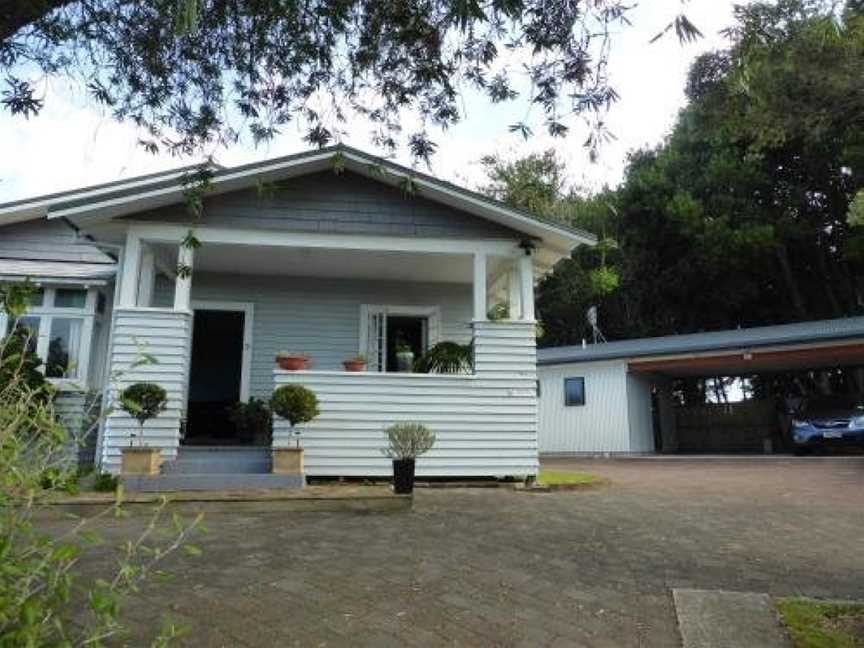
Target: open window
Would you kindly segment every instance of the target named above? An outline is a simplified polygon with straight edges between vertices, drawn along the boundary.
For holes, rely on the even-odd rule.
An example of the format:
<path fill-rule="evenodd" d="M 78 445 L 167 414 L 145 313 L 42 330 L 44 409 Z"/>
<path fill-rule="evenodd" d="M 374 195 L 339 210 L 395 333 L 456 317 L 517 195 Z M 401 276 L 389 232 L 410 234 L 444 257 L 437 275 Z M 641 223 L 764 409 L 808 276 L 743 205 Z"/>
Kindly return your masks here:
<path fill-rule="evenodd" d="M 421 356 L 439 341 L 440 319 L 438 307 L 362 305 L 361 309 L 360 324 L 360 353 L 366 356 L 369 371 L 386 372 L 411 372 L 413 361 Z"/>

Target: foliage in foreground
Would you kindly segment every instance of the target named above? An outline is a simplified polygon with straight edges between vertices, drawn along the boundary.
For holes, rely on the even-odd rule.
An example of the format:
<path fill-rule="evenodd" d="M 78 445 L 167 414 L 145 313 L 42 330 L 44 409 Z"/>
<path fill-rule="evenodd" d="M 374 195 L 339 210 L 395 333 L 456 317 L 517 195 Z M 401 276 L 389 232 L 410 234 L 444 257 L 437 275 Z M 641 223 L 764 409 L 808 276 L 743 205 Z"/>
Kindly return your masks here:
<path fill-rule="evenodd" d="M 790 598 L 778 601 L 776 605 L 783 621 L 791 636 L 795 648 L 858 648 L 864 644 L 864 603 L 843 603 L 823 602 L 798 598 Z M 850 628 L 858 628 L 857 633 Z"/>
<path fill-rule="evenodd" d="M 141 534 L 125 542 L 117 551 L 104 545 L 94 529 L 107 520 L 128 515 L 122 506 L 122 489 L 118 489 L 115 504 L 96 516 L 67 519 L 66 530 L 49 532 L 39 529 L 39 514 L 57 518 L 48 501 L 76 482 L 76 465 L 70 458 L 80 440 L 75 431 L 64 429 L 54 410 L 52 388 L 47 383 L 35 384 L 28 379 L 25 354 L 8 351 L 9 337 L 0 340 L 0 497 L 0 647 L 45 646 L 102 646 L 123 634 L 122 605 L 144 579 L 153 574 L 162 558 L 183 546 L 194 554 L 197 549 L 185 541 L 199 525 L 200 517 L 189 522 L 175 515 L 168 523 L 164 519 L 165 500 L 155 510 Z M 101 552 L 108 574 L 93 581 L 82 578 L 77 562 L 86 550 Z M 23 306 L 15 298 L 18 287 L 0 287 L 0 301 L 13 322 L 23 314 Z M 162 645 L 178 633 L 178 628 L 168 623 L 153 642 Z M 93 432 L 92 428 L 82 432 L 82 437 Z"/>

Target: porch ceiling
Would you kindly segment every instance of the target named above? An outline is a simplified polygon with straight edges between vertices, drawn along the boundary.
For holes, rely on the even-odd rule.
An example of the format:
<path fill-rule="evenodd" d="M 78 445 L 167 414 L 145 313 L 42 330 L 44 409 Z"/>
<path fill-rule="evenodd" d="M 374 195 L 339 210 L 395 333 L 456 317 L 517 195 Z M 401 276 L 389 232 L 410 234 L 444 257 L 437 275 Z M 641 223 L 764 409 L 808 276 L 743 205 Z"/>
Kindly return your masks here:
<path fill-rule="evenodd" d="M 326 249 L 316 248 L 295 248 L 217 244 L 207 243 L 196 251 L 194 266 L 196 272 L 207 272 L 252 275 L 299 276 L 333 278 L 373 279 L 397 281 L 459 283 L 471 284 L 472 280 L 472 260 L 469 255 Z M 176 245 L 156 244 L 155 251 L 166 266 L 172 267 L 176 262 Z M 492 278 L 500 271 L 503 261 L 490 257 L 488 272 Z"/>

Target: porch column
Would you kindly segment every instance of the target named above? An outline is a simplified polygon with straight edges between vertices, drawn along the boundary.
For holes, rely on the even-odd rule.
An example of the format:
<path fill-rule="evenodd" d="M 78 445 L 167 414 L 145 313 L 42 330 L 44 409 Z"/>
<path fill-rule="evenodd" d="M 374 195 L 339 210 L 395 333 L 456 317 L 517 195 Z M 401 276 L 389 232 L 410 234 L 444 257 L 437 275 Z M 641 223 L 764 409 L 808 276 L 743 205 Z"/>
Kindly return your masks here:
<path fill-rule="evenodd" d="M 521 320 L 532 321 L 535 319 L 534 299 L 534 283 L 533 260 L 531 255 L 527 254 L 519 258 L 519 268 L 521 291 Z"/>
<path fill-rule="evenodd" d="M 146 307 L 151 306 L 153 297 L 155 277 L 155 256 L 153 252 L 147 245 L 142 246 L 140 275 L 138 289 L 138 296 L 137 301 L 138 305 Z"/>
<path fill-rule="evenodd" d="M 486 257 L 485 253 L 478 252 L 473 255 L 473 296 L 474 312 L 473 319 L 476 321 L 485 321 L 487 318 L 487 294 Z"/>
<path fill-rule="evenodd" d="M 520 272 L 514 260 L 513 266 L 509 272 L 508 283 L 508 293 L 509 319 L 516 320 L 522 318 L 521 293 L 521 287 Z"/>
<path fill-rule="evenodd" d="M 191 307 L 191 286 L 192 276 L 191 272 L 194 260 L 194 249 L 181 244 L 178 249 L 178 271 L 176 279 L 175 288 L 174 311 L 189 311 Z M 189 270 L 185 277 L 179 270 L 179 269 L 186 266 Z"/>
<path fill-rule="evenodd" d="M 120 297 L 119 304 L 122 307 L 133 307 L 137 305 L 137 296 L 139 280 L 141 257 L 141 242 L 137 235 L 130 231 L 127 233 L 123 256 L 123 262 L 119 293 Z"/>

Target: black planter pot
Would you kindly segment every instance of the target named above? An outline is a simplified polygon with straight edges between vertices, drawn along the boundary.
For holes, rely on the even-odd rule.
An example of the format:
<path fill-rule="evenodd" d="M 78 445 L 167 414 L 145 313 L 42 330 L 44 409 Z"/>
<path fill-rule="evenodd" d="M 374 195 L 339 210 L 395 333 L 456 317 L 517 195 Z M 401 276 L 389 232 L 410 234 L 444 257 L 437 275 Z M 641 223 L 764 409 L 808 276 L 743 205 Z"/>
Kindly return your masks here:
<path fill-rule="evenodd" d="M 400 494 L 411 494 L 413 491 L 415 472 L 415 459 L 411 458 L 407 459 L 393 459 L 394 489 L 395 493 Z"/>

